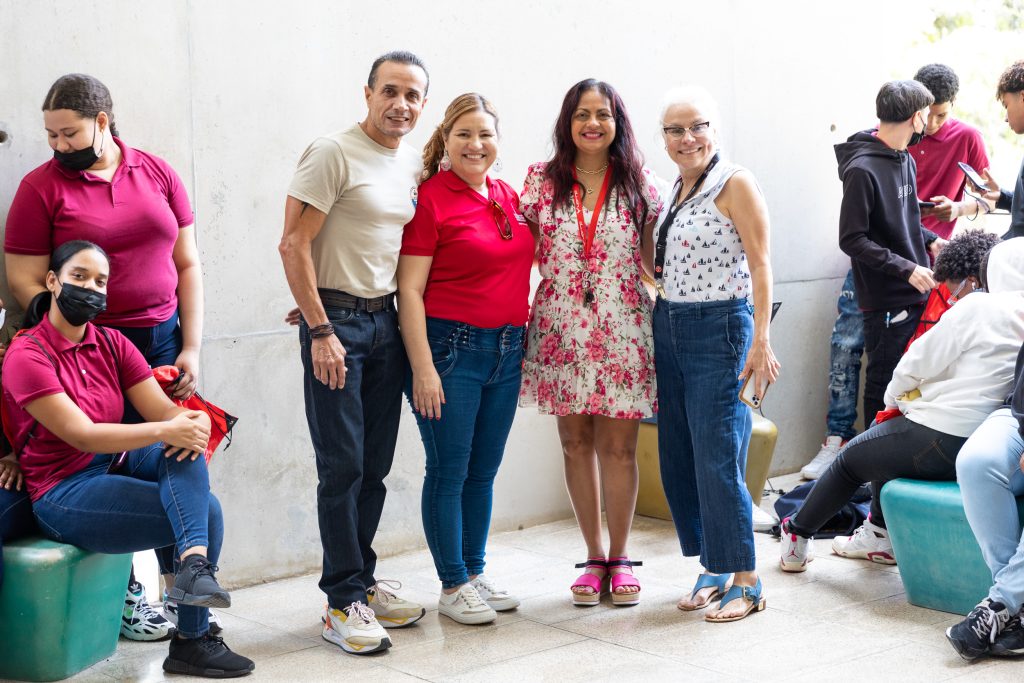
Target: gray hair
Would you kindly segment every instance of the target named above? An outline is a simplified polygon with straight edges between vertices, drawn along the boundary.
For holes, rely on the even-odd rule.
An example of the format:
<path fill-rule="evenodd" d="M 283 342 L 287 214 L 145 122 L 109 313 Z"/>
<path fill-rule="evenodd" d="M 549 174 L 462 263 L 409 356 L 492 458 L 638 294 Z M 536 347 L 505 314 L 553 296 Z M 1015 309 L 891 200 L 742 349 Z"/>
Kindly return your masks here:
<path fill-rule="evenodd" d="M 717 102 L 709 92 L 702 87 L 694 85 L 685 85 L 671 88 L 663 97 L 659 115 L 662 123 L 669 108 L 679 105 L 690 105 L 699 110 L 708 120 L 715 131 L 719 130 L 721 123 L 720 112 Z"/>

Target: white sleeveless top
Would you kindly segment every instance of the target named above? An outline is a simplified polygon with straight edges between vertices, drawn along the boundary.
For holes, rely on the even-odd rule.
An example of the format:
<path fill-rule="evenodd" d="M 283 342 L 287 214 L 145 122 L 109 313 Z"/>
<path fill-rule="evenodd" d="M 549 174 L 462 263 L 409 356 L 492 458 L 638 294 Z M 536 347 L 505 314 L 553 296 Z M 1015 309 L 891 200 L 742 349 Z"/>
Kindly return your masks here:
<path fill-rule="evenodd" d="M 703 189 L 680 208 L 668 229 L 662 286 L 669 301 L 686 303 L 730 300 L 748 298 L 751 293 L 751 279 L 746 256 L 738 232 L 732 222 L 719 211 L 714 202 L 730 177 L 744 168 L 722 159 L 713 169 L 703 184 Z M 668 195 L 654 235 L 656 244 L 675 195 Z"/>

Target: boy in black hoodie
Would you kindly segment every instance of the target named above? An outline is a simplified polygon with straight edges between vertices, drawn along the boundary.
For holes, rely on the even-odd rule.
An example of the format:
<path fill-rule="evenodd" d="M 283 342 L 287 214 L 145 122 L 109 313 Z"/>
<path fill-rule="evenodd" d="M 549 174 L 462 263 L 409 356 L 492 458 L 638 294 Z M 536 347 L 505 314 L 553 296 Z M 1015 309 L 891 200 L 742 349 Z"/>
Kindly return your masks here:
<path fill-rule="evenodd" d="M 929 267 L 928 246 L 937 240 L 937 235 L 923 228 L 916 193 L 916 165 L 906 148 L 920 141 L 926 127 L 928 107 L 935 101 L 930 92 L 917 80 L 891 81 L 882 86 L 876 98 L 876 111 L 880 124 L 877 131 L 861 131 L 835 147 L 844 192 L 839 220 L 839 241 L 841 249 L 851 257 L 856 296 L 864 315 L 864 336 L 867 359 L 863 404 L 865 423 L 873 420 L 876 413 L 884 408 L 884 391 L 909 339 L 917 327 L 929 290 L 936 286 Z"/>

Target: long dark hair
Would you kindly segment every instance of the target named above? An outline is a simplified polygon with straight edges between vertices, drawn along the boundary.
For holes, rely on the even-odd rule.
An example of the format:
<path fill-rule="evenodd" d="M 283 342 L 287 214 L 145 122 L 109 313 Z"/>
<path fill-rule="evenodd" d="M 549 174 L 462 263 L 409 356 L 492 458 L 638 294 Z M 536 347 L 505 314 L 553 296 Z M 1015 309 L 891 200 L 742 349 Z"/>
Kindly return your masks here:
<path fill-rule="evenodd" d="M 95 250 L 109 260 L 107 253 L 98 245 L 86 240 L 72 240 L 59 245 L 52 254 L 49 265 L 49 271 L 59 274 L 64 265 L 75 255 L 88 249 Z M 52 303 L 52 293 L 45 289 L 33 297 L 26 309 L 23 321 L 23 328 L 27 329 L 36 325 L 42 320 L 43 315 L 49 311 Z"/>
<path fill-rule="evenodd" d="M 108 115 L 111 134 L 119 137 L 114 118 L 112 99 L 108 88 L 96 78 L 85 74 L 73 73 L 58 78 L 49 89 L 42 107 L 42 111 L 50 111 L 66 109 L 76 112 L 80 117 L 95 119 L 101 111 Z"/>
<path fill-rule="evenodd" d="M 624 201 L 638 230 L 642 228 L 648 208 L 648 202 L 646 198 L 647 182 L 643 173 L 644 160 L 637 143 L 624 103 L 615 89 L 608 83 L 594 79 L 585 79 L 571 87 L 565 96 L 553 133 L 554 156 L 547 164 L 546 174 L 552 183 L 554 206 L 570 206 L 573 185 L 580 184 L 573 174 L 575 164 L 576 148 L 572 138 L 572 118 L 584 93 L 593 89 L 609 100 L 616 127 L 616 133 L 609 149 L 610 170 L 611 174 L 610 186 L 617 191 L 616 203 Z"/>

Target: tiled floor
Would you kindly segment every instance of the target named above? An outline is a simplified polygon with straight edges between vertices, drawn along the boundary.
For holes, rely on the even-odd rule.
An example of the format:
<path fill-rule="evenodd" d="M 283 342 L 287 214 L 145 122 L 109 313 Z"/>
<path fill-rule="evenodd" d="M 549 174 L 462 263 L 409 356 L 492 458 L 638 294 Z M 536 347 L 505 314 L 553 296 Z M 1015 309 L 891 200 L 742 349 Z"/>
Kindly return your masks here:
<path fill-rule="evenodd" d="M 676 601 L 692 584 L 700 568 L 694 560 L 681 558 L 672 524 L 638 516 L 631 545 L 634 558 L 645 561 L 637 573 L 643 584 L 643 602 L 635 608 L 615 608 L 607 601 L 591 609 L 571 606 L 567 588 L 577 573 L 572 566 L 584 554 L 574 522 L 569 520 L 494 536 L 489 544 L 488 575 L 523 599 L 522 606 L 486 626 L 467 627 L 438 617 L 435 607 L 416 626 L 390 632 L 395 646 L 387 653 L 362 658 L 347 655 L 321 638 L 319 617 L 323 603 L 316 576 L 309 575 L 233 592 L 233 608 L 222 612 L 226 639 L 232 648 L 256 660 L 256 672 L 246 680 L 289 681 L 359 680 L 364 681 L 555 681 L 559 683 L 607 681 L 864 680 L 936 681 L 940 680 L 1021 681 L 1023 662 L 986 659 L 967 665 L 946 642 L 942 632 L 959 617 L 907 605 L 896 568 L 830 556 L 827 541 L 817 541 L 818 557 L 805 574 L 785 574 L 777 568 L 778 540 L 756 533 L 760 572 L 765 586 L 769 609 L 735 624 L 707 624 L 700 613 L 684 613 L 675 608 Z M 121 642 L 115 655 L 78 675 L 75 681 L 164 680 L 161 664 L 168 645 Z M 379 576 L 402 580 L 402 596 L 435 606 L 438 588 L 428 552 L 422 551 L 381 560 Z"/>

